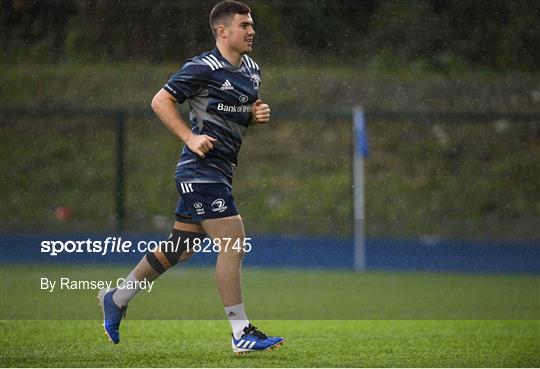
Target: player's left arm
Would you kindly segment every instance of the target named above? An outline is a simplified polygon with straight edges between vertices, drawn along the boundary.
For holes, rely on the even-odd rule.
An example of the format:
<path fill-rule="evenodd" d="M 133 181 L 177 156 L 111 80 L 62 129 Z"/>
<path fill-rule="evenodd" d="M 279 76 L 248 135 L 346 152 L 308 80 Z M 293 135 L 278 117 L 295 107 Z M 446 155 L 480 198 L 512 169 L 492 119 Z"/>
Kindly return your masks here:
<path fill-rule="evenodd" d="M 259 99 L 253 104 L 252 111 L 252 124 L 265 124 L 269 122 L 270 120 L 270 116 L 271 110 L 268 104 L 264 103 L 261 99 Z"/>

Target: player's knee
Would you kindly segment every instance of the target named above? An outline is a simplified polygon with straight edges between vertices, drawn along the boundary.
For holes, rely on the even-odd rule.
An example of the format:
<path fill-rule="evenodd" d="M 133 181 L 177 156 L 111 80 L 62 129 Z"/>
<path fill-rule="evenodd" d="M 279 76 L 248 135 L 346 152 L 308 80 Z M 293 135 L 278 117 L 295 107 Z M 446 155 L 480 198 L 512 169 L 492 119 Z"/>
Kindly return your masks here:
<path fill-rule="evenodd" d="M 161 243 L 159 249 L 153 252 L 149 252 L 146 254 L 146 258 L 149 264 L 157 273 L 161 274 L 171 267 L 175 265 L 179 262 L 187 261 L 194 254 L 191 252 L 187 252 L 188 247 L 191 248 L 193 244 L 200 244 L 205 236 L 204 234 L 184 231 L 173 229 L 172 233 L 166 241 Z"/>
<path fill-rule="evenodd" d="M 222 248 L 221 250 L 221 254 L 226 258 L 232 260 L 240 261 L 241 262 L 244 256 L 245 252 L 243 247 L 238 247 L 236 242 L 234 247 Z"/>

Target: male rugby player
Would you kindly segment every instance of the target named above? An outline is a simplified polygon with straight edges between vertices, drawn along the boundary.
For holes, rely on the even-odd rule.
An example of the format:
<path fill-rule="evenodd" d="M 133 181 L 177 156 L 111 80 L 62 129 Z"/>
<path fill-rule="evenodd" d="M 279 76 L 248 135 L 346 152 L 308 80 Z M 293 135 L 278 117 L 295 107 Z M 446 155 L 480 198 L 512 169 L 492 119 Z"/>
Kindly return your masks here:
<path fill-rule="evenodd" d="M 216 41 L 216 48 L 186 61 L 180 69 L 153 98 L 151 106 L 161 121 L 174 135 L 185 143 L 176 171 L 176 184 L 180 195 L 176 209 L 176 221 L 169 239 L 175 245 L 188 246 L 200 243 L 206 234 L 213 240 L 221 240 L 222 247 L 217 259 L 215 277 L 221 298 L 232 329 L 232 348 L 234 353 L 268 350 L 279 347 L 283 342 L 282 337 L 268 337 L 249 322 L 244 310 L 240 275 L 245 235 L 243 222 L 238 212 L 231 190 L 233 174 L 242 140 L 249 126 L 253 124 L 266 124 L 270 118 L 270 107 L 259 99 L 260 68 L 247 54 L 251 52 L 255 32 L 250 8 L 245 4 L 235 1 L 222 1 L 214 7 L 210 15 L 210 25 Z M 144 280 L 153 281 L 173 265 L 188 260 L 194 251 L 182 247 L 171 250 L 167 248 L 147 253 L 127 277 L 125 283 Z M 119 325 L 129 302 L 139 289 L 118 288 L 107 291 L 103 290 L 98 296 L 103 310 L 105 331 L 112 342 L 119 343 Z M 190 107 L 190 129 L 177 110 L 176 103 L 181 104 L 188 100 Z"/>

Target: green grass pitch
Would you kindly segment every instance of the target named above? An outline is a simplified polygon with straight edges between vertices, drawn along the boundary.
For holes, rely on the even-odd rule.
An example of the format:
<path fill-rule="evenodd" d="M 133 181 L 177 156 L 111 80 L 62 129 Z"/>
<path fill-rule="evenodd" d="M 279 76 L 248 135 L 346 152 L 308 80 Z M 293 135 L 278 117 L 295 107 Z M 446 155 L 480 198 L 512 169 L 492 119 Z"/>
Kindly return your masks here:
<path fill-rule="evenodd" d="M 39 290 L 39 276 L 54 278 L 60 275 L 83 278 L 114 278 L 123 275 L 130 269 L 126 266 L 92 267 L 27 265 L 23 266 L 2 266 L 0 358 L 0 366 L 34 367 L 281 367 L 540 367 L 539 277 L 535 276 L 435 274 L 425 273 L 354 273 L 346 271 L 283 270 L 245 269 L 244 274 L 245 298 L 249 318 L 266 333 L 283 335 L 287 340 L 280 350 L 235 357 L 230 349 L 229 324 L 224 320 L 211 270 L 206 268 L 175 268 L 160 279 L 152 293 L 141 292 L 131 304 L 121 330 L 121 344 L 112 346 L 102 332 L 99 309 L 94 299 L 95 291 L 44 292 Z"/>
<path fill-rule="evenodd" d="M 539 323 L 527 321 L 259 321 L 266 331 L 284 335 L 287 341 L 283 347 L 276 351 L 250 354 L 238 358 L 232 355 L 227 335 L 229 323 L 221 321 L 127 321 L 122 324 L 122 342 L 116 346 L 108 343 L 99 321 L 2 321 L 1 358 L 2 366 L 115 367 L 363 367 L 535 367 L 540 365 Z"/>

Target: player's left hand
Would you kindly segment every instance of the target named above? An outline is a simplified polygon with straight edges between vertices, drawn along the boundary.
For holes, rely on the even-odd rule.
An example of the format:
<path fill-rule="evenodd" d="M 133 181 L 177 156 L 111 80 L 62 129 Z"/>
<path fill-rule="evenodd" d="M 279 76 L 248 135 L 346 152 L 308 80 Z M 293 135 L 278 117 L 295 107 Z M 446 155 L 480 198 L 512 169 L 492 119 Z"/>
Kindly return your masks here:
<path fill-rule="evenodd" d="M 271 111 L 268 104 L 263 103 L 262 99 L 258 99 L 253 105 L 252 111 L 252 115 L 254 123 L 260 124 L 264 124 L 269 122 L 270 118 L 270 113 Z"/>

